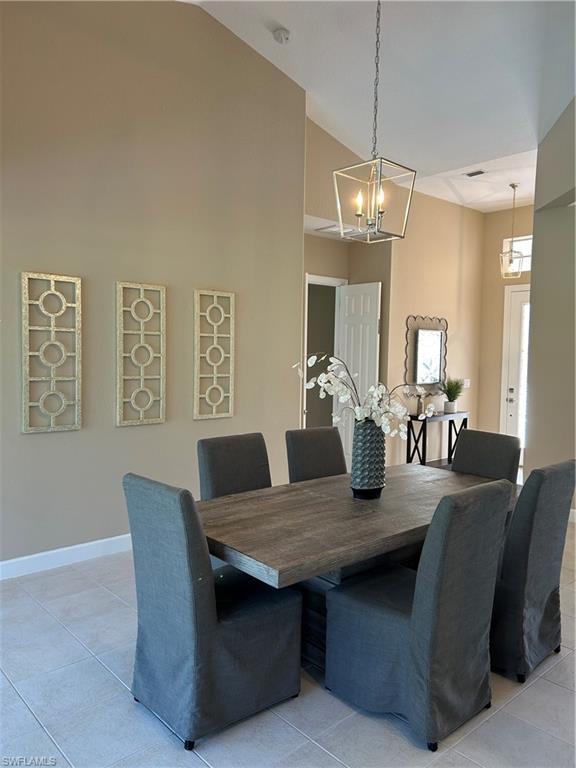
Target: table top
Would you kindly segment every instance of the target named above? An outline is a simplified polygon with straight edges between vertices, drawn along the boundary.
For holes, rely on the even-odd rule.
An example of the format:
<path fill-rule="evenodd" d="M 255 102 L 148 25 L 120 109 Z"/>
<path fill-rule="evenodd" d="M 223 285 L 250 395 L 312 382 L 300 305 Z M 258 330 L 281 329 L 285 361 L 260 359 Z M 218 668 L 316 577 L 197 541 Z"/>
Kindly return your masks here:
<path fill-rule="evenodd" d="M 462 419 L 469 418 L 469 412 L 465 411 L 460 411 L 452 413 L 439 413 L 432 416 L 427 416 L 426 419 L 422 419 L 422 421 L 425 420 L 429 422 L 438 421 L 446 421 L 456 419 Z M 420 420 L 418 414 L 410 414 L 410 420 L 415 421 Z"/>
<path fill-rule="evenodd" d="M 423 540 L 437 505 L 443 496 L 489 481 L 489 479 L 415 464 L 386 467 L 386 485 L 379 500 L 354 500 L 350 490 L 350 475 L 340 475 L 227 496 L 199 503 L 198 507 L 211 553 L 244 572 L 276 588 L 281 588 L 350 564 Z"/>

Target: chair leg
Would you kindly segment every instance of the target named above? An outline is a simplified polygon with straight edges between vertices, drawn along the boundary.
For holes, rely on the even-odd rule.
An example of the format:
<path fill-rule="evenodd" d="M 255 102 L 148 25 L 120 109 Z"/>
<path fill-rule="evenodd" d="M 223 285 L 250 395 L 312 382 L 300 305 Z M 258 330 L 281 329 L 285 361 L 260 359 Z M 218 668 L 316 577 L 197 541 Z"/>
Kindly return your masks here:
<path fill-rule="evenodd" d="M 490 709 L 491 707 L 491 701 L 489 701 L 485 706 L 484 708 L 486 709 Z"/>
<path fill-rule="evenodd" d="M 195 742 L 192 740 L 185 740 L 184 743 L 184 748 L 186 751 L 190 751 L 194 750 Z"/>
<path fill-rule="evenodd" d="M 438 742 L 428 742 L 427 745 L 428 750 L 429 750 L 432 752 L 436 752 L 438 749 Z"/>
<path fill-rule="evenodd" d="M 554 649 L 554 653 L 559 654 L 561 650 L 561 646 L 559 645 L 558 647 Z"/>
<path fill-rule="evenodd" d="M 517 682 L 522 684 L 525 683 L 526 679 L 526 675 L 524 674 L 516 674 Z"/>

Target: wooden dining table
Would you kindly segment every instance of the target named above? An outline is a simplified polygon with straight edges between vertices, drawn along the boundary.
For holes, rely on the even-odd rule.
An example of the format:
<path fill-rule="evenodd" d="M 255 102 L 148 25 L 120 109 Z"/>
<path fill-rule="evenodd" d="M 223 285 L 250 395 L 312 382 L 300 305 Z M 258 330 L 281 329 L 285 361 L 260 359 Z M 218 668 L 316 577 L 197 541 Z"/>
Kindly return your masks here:
<path fill-rule="evenodd" d="M 199 503 L 198 507 L 211 553 L 227 563 L 275 588 L 287 587 L 301 581 L 423 541 L 437 505 L 444 496 L 486 482 L 491 479 L 415 464 L 386 467 L 386 485 L 379 500 L 359 500 L 352 497 L 349 475 L 339 475 L 231 495 Z"/>

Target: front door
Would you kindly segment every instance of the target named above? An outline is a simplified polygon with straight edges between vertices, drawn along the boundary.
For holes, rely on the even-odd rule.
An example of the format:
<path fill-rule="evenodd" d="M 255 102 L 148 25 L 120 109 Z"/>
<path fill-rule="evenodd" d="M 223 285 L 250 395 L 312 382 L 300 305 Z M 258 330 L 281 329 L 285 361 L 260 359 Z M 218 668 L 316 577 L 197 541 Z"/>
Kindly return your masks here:
<path fill-rule="evenodd" d="M 525 444 L 527 408 L 527 384 L 530 296 L 530 286 L 507 286 L 505 297 L 504 334 L 502 376 L 501 432 L 519 437 L 523 448 Z"/>

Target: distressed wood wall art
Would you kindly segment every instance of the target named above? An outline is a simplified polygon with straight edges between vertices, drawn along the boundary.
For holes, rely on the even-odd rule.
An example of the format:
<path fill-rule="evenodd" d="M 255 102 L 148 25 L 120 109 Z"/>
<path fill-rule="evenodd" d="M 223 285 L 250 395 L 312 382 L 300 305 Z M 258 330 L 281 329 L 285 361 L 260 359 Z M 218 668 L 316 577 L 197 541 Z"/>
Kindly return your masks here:
<path fill-rule="evenodd" d="M 161 423 L 165 421 L 166 360 L 165 351 L 166 343 L 165 320 L 165 286 L 125 282 L 116 282 L 117 362 L 116 380 L 117 392 L 116 426 L 130 426 Z"/>
<path fill-rule="evenodd" d="M 26 433 L 77 430 L 81 428 L 81 278 L 44 273 L 22 272 L 21 277 L 22 398 L 22 432 Z"/>
<path fill-rule="evenodd" d="M 234 346 L 235 300 L 234 293 L 218 291 L 196 290 L 194 296 L 195 315 L 194 346 L 195 371 L 194 378 L 194 419 L 201 419 L 229 417 L 233 415 L 234 403 Z"/>

